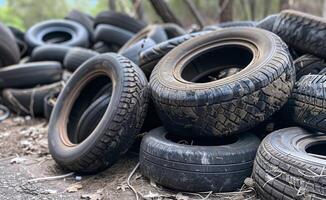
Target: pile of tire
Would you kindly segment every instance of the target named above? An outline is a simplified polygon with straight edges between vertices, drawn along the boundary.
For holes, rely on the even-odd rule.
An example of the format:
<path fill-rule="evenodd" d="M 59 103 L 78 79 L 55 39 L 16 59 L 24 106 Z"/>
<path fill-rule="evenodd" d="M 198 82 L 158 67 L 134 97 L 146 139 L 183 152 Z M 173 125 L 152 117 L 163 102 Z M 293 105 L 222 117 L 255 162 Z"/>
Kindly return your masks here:
<path fill-rule="evenodd" d="M 197 32 L 188 32 L 174 24 L 158 24 L 150 25 L 124 14 L 111 11 L 102 11 L 95 18 L 73 9 L 65 19 L 44 21 L 34 25 L 24 33 L 12 27 L 0 26 L 0 87 L 2 91 L 1 102 L 17 114 L 44 117 L 49 120 L 48 143 L 50 152 L 54 160 L 64 169 L 86 174 L 93 174 L 109 168 L 125 153 L 130 149 L 137 137 L 142 137 L 139 149 L 139 161 L 142 175 L 163 186 L 181 191 L 200 192 L 208 191 L 227 192 L 239 190 L 246 179 L 252 175 L 258 195 L 264 199 L 323 199 L 326 195 L 324 188 L 325 152 L 322 145 L 326 144 L 325 130 L 326 108 L 324 104 L 326 83 L 324 40 L 326 33 L 326 21 L 321 18 L 289 10 L 268 17 L 258 22 L 242 21 L 207 26 Z M 293 125 L 302 127 L 289 127 Z"/>

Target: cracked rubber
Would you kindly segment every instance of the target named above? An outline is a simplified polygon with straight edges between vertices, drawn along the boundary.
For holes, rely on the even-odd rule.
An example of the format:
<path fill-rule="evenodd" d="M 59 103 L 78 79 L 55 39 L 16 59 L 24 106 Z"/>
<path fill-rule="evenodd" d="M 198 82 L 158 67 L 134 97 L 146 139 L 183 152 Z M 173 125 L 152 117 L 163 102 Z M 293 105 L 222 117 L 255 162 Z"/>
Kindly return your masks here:
<path fill-rule="evenodd" d="M 143 175 L 154 181 L 166 187 L 182 191 L 201 192 L 207 191 L 222 192 L 227 192 L 234 191 L 242 186 L 245 178 L 251 175 L 255 155 L 260 142 L 258 138 L 252 134 L 246 133 L 231 139 L 225 138 L 214 144 L 212 140 L 218 141 L 213 138 L 206 138 L 201 140 L 180 137 L 172 140 L 172 134 L 168 133 L 162 126 L 147 133 L 143 138 L 140 149 L 140 167 Z M 184 142 L 181 144 L 177 142 L 182 141 Z"/>
<path fill-rule="evenodd" d="M 323 41 L 326 37 L 326 19 L 319 17 L 296 11 L 290 10 L 286 10 L 281 12 L 277 18 L 273 27 L 273 32 L 283 39 L 288 45 L 293 47 L 301 52 L 315 55 L 326 59 L 326 53 L 325 51 L 326 47 L 326 43 Z"/>
<path fill-rule="evenodd" d="M 310 74 L 318 74 L 322 69 L 326 68 L 326 64 L 323 59 L 317 57 L 312 55 L 306 54 L 293 61 L 296 69 L 296 79 L 299 80 L 302 76 Z"/>
<path fill-rule="evenodd" d="M 286 45 L 282 41 L 279 37 L 272 33 L 258 28 L 243 28 L 230 28 L 202 35 L 187 41 L 175 48 L 162 58 L 153 71 L 150 78 L 150 86 L 153 99 L 162 122 L 169 131 L 174 131 L 181 134 L 187 134 L 213 136 L 224 136 L 239 133 L 249 129 L 255 126 L 269 117 L 284 105 L 291 93 L 295 79 L 295 69 Z M 255 48 L 253 59 L 248 66 L 239 72 L 229 77 L 205 83 L 196 83 L 184 80 L 181 76 L 184 64 L 199 56 L 201 51 L 205 52 L 217 45 L 224 45 L 227 40 L 227 44 L 240 45 L 242 41 L 250 41 L 250 44 L 254 44 Z M 215 60 L 205 60 L 207 65 L 213 62 L 224 61 L 218 58 Z M 221 69 L 225 68 L 222 62 Z M 202 70 L 198 66 L 197 71 Z M 241 58 L 232 60 L 241 60 Z"/>
<path fill-rule="evenodd" d="M 262 142 L 257 152 L 253 170 L 253 178 L 255 182 L 255 189 L 261 199 L 275 200 L 284 199 L 282 200 L 303 199 L 326 199 L 326 194 L 325 187 L 326 181 L 323 177 L 325 176 L 325 159 L 318 158 L 307 153 L 306 150 L 309 146 L 318 143 L 326 143 L 326 136 L 320 133 L 309 132 L 301 128 L 295 127 L 290 127 L 276 131 L 268 135 Z"/>
<path fill-rule="evenodd" d="M 60 94 L 53 110 L 49 124 L 48 140 L 50 153 L 56 162 L 65 169 L 81 173 L 95 173 L 103 170 L 111 166 L 117 161 L 121 154 L 125 153 L 131 146 L 143 123 L 147 111 L 148 93 L 148 87 L 146 78 L 141 70 L 129 60 L 117 54 L 111 53 L 107 53 L 92 58 L 82 65 L 73 75 L 68 81 Z M 75 141 L 76 134 L 75 129 L 79 119 L 84 110 L 90 105 L 90 101 L 96 94 L 99 89 L 107 83 L 102 81 L 104 77 L 110 77 L 113 83 L 113 91 L 110 102 L 103 117 L 92 133 L 84 141 Z M 68 138 L 68 134 L 72 134 L 72 139 Z M 66 120 L 70 120 L 68 124 Z"/>
<path fill-rule="evenodd" d="M 302 126 L 311 128 L 312 129 L 325 132 L 326 130 L 326 107 L 325 102 L 326 98 L 325 93 L 326 95 L 326 76 L 322 75 L 306 75 L 301 78 L 295 85 L 292 95 L 288 102 L 287 107 L 291 116 L 292 120 L 296 123 Z"/>

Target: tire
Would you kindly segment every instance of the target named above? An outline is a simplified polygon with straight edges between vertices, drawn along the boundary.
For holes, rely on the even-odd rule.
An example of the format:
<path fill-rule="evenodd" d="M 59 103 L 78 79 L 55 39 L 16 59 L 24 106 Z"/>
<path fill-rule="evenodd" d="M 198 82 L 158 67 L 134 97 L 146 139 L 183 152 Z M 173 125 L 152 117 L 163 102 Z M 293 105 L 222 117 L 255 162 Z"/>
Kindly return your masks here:
<path fill-rule="evenodd" d="M 101 41 L 109 44 L 113 44 L 117 45 L 121 47 L 122 46 L 129 40 L 133 37 L 134 33 L 125 30 L 111 25 L 101 24 L 96 27 L 94 36 L 95 38 L 95 42 L 97 42 Z"/>
<path fill-rule="evenodd" d="M 278 14 L 273 14 L 275 15 L 270 15 L 266 17 L 257 23 L 256 27 L 259 28 L 267 30 L 272 32 L 273 31 L 273 27 L 277 18 L 278 18 Z"/>
<path fill-rule="evenodd" d="M 227 192 L 234 191 L 242 186 L 245 178 L 250 177 L 256 152 L 260 142 L 258 138 L 252 134 L 244 134 L 238 137 L 219 140 L 211 138 L 205 138 L 205 139 L 177 137 L 169 133 L 162 127 L 150 131 L 145 135 L 142 141 L 140 149 L 140 166 L 142 174 L 155 182 L 172 189 L 184 191 L 197 192 L 211 191 L 218 192 Z M 179 141 L 185 141 L 181 145 Z"/>
<path fill-rule="evenodd" d="M 119 55 L 112 53 L 97 56 L 87 61 L 75 72 L 61 92 L 59 96 L 50 119 L 48 136 L 49 150 L 55 161 L 63 168 L 81 173 L 94 173 L 105 169 L 115 163 L 121 155 L 127 151 L 132 144 L 135 136 L 141 128 L 146 113 L 148 97 L 147 81 L 144 75 L 139 68 L 127 59 Z M 78 133 L 75 132 L 78 121 L 85 110 L 90 106 L 91 100 L 102 87 L 110 82 L 111 79 L 114 84 L 111 100 L 102 119 L 90 135 L 84 141 L 77 141 Z"/>
<path fill-rule="evenodd" d="M 160 43 L 167 40 L 168 39 L 166 34 L 162 26 L 158 25 L 150 25 L 140 31 L 135 35 L 126 43 L 122 46 L 118 53 L 122 54 L 125 50 L 129 48 L 140 41 L 140 40 L 147 39 L 151 39 L 156 43 Z"/>
<path fill-rule="evenodd" d="M 22 115 L 30 115 L 34 117 L 37 116 L 44 116 L 44 107 L 43 103 L 44 101 L 44 97 L 50 93 L 56 92 L 61 90 L 62 86 L 61 82 L 57 83 L 56 83 L 39 87 L 32 88 L 26 89 L 7 89 L 3 90 L 2 95 L 3 96 L 4 104 L 17 113 L 17 114 Z"/>
<path fill-rule="evenodd" d="M 136 33 L 138 32 L 146 26 L 146 22 L 145 24 L 144 22 L 131 17 L 122 13 L 111 11 L 102 11 L 96 16 L 95 21 L 95 26 L 99 25 L 100 24 L 106 24 L 113 25 L 131 32 Z"/>
<path fill-rule="evenodd" d="M 153 71 L 150 78 L 150 86 L 153 99 L 162 122 L 167 129 L 178 133 L 211 136 L 224 136 L 243 132 L 255 126 L 269 117 L 284 105 L 291 93 L 295 79 L 295 69 L 286 45 L 273 33 L 257 28 L 229 28 L 199 36 L 187 41 L 175 48 L 162 58 Z M 220 71 L 231 67 L 245 68 L 230 77 L 217 80 L 213 76 Z M 250 45 L 254 45 L 254 51 L 249 50 Z M 235 59 L 238 54 L 242 56 Z M 221 45 L 216 49 L 216 45 Z"/>
<path fill-rule="evenodd" d="M 166 23 L 161 25 L 163 28 L 166 34 L 168 39 L 171 39 L 179 36 L 184 35 L 187 33 L 183 28 L 176 24 L 172 23 Z"/>
<path fill-rule="evenodd" d="M 292 127 L 290 128 L 282 129 L 269 134 L 262 142 L 257 152 L 253 172 L 253 178 L 255 182 L 255 188 L 259 196 L 263 199 L 277 200 L 280 199 L 288 200 L 295 199 L 326 199 L 325 184 L 325 179 L 319 176 L 323 176 L 324 170 L 326 164 L 325 159 L 321 158 L 326 155 L 324 153 L 324 148 L 320 148 L 326 141 L 325 135 L 318 133 L 312 133 L 297 127 Z M 317 150 L 320 150 L 319 155 L 322 156 L 318 158 L 318 154 Z M 309 153 L 317 153 L 315 154 L 307 154 Z"/>
<path fill-rule="evenodd" d="M 87 49 L 75 47 L 76 48 L 71 48 L 66 55 L 64 59 L 64 67 L 69 71 L 73 72 L 87 60 L 100 54 L 95 51 L 94 51 Z"/>
<path fill-rule="evenodd" d="M 67 53 L 70 49 L 71 47 L 64 46 L 60 45 L 44 45 L 42 46 L 41 46 L 34 48 L 30 57 L 30 62 L 41 61 L 56 61 L 62 63 L 63 63 L 65 57 Z"/>
<path fill-rule="evenodd" d="M 76 22 L 68 20 L 47 20 L 49 21 L 44 21 L 36 24 L 30 28 L 28 30 L 25 35 L 25 39 L 28 44 L 33 48 L 47 44 L 56 44 L 64 46 L 72 46 L 89 47 L 89 37 L 86 29 L 80 24 Z"/>
<path fill-rule="evenodd" d="M 80 11 L 74 9 L 72 10 L 71 10 L 65 18 L 65 19 L 74 21 L 80 24 L 87 30 L 89 37 L 89 41 L 92 42 L 93 42 L 94 38 L 94 28 L 93 30 L 94 24 L 94 20 L 91 18 L 86 14 Z"/>
<path fill-rule="evenodd" d="M 325 132 L 326 128 L 325 124 L 326 122 L 326 107 L 323 102 L 326 98 L 326 97 L 323 91 L 325 90 L 326 76 L 320 75 L 306 75 L 301 78 L 295 85 L 292 95 L 287 106 L 288 106 L 289 112 L 294 122 L 302 126 L 311 128 L 311 129 L 320 131 Z"/>
<path fill-rule="evenodd" d="M 11 31 L 5 26 L 1 23 L 0 24 L 0 36 L 1 34 L 0 41 L 0 68 L 3 67 L 11 65 L 16 64 L 19 62 L 20 58 L 20 54 L 19 49 L 16 43 L 15 38 Z"/>
<path fill-rule="evenodd" d="M 128 48 L 124 50 L 121 54 L 122 55 L 129 59 L 137 65 L 139 65 L 140 61 L 140 56 L 141 52 L 152 47 L 156 45 L 156 44 L 152 39 L 148 38 L 147 39 L 143 39 L 135 43 Z"/>
<path fill-rule="evenodd" d="M 20 57 L 22 58 L 26 56 L 30 53 L 29 48 L 26 42 L 25 41 L 24 36 L 25 38 L 25 33 L 19 29 L 12 26 L 10 26 L 8 27 L 14 36 L 20 53 Z"/>
<path fill-rule="evenodd" d="M 53 92 L 48 94 L 44 97 L 44 103 L 43 101 L 44 109 L 43 107 L 44 111 L 44 116 L 47 121 L 49 121 L 51 116 L 51 114 L 56 102 L 56 100 L 60 92 L 59 91 L 55 91 L 57 92 Z"/>
<path fill-rule="evenodd" d="M 322 69 L 326 68 L 326 65 L 323 59 L 317 57 L 312 55 L 306 54 L 293 61 L 296 69 L 296 76 L 297 82 L 302 76 L 310 74 L 318 74 Z"/>
<path fill-rule="evenodd" d="M 202 35 L 208 33 L 208 31 L 204 31 L 206 32 L 201 32 L 189 34 L 177 37 L 158 44 L 154 46 L 153 47 L 141 52 L 140 57 L 140 67 L 148 78 L 156 64 L 160 61 L 160 59 L 173 49 L 184 42 L 197 36 Z"/>
<path fill-rule="evenodd" d="M 100 53 L 116 52 L 118 52 L 118 51 L 120 47 L 116 45 L 112 44 L 107 44 L 103 42 L 97 42 L 93 45 L 92 49 L 97 52 Z"/>
<path fill-rule="evenodd" d="M 304 53 L 311 54 L 324 58 L 326 58 L 326 53 L 324 50 L 326 47 L 326 43 L 322 42 L 326 36 L 326 20 L 323 18 L 311 15 L 296 11 L 291 10 L 287 10 L 281 12 L 278 18 L 277 18 L 273 27 L 273 32 L 282 38 L 287 44 Z"/>
<path fill-rule="evenodd" d="M 255 27 L 257 23 L 258 22 L 252 21 L 232 21 L 228 22 L 224 22 L 217 25 L 222 28 L 238 27 Z"/>
<path fill-rule="evenodd" d="M 30 88 L 39 85 L 48 84 L 56 82 L 61 80 L 62 74 L 62 68 L 60 63 L 52 61 L 48 61 L 46 62 L 34 62 L 9 66 L 4 68 L 0 69 L 0 88 Z"/>

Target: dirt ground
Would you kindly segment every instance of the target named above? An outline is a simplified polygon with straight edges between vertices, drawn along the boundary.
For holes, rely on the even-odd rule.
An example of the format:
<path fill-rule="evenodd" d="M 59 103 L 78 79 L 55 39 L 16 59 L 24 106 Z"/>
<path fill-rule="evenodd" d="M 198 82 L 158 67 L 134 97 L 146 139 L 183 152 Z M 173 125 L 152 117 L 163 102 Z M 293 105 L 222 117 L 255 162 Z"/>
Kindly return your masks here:
<path fill-rule="evenodd" d="M 0 200 L 13 199 L 93 199 L 131 200 L 136 199 L 135 195 L 127 184 L 127 178 L 136 166 L 138 162 L 138 154 L 134 152 L 129 152 L 121 158 L 119 162 L 109 169 L 96 175 L 88 176 L 83 176 L 63 171 L 57 166 L 49 154 L 47 148 L 47 125 L 44 120 L 19 117 L 12 117 L 0 123 Z M 217 193 L 189 193 L 173 191 L 162 187 L 151 182 L 140 174 L 138 169 L 129 180 L 138 193 L 140 199 L 155 199 L 159 200 L 168 199 L 182 200 L 199 199 L 227 199 L 229 200 L 256 199 L 254 190 L 246 187 L 239 192 L 219 194 Z M 54 180 L 50 177 L 55 177 L 65 175 L 67 177 Z"/>

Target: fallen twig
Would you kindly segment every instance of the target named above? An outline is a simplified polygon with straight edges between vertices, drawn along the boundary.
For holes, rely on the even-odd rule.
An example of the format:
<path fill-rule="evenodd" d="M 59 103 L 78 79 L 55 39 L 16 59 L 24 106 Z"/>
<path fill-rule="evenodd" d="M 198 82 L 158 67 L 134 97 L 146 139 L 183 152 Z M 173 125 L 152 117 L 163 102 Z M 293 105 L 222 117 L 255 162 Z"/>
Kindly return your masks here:
<path fill-rule="evenodd" d="M 46 177 L 31 179 L 27 181 L 29 182 L 35 182 L 42 181 L 55 180 L 64 178 L 74 175 L 74 172 L 72 172 L 62 175 L 56 176 Z"/>

